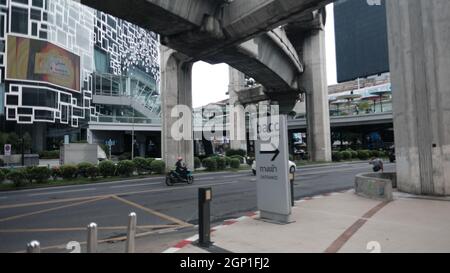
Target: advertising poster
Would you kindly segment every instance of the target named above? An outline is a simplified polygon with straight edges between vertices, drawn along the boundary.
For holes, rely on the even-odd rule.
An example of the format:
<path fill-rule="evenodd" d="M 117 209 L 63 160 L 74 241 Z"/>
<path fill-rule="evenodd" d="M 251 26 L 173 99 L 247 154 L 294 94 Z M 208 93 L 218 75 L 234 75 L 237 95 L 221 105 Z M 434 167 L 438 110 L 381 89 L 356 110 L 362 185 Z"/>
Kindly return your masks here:
<path fill-rule="evenodd" d="M 21 37 L 12 36 L 8 36 L 7 74 L 7 78 L 17 80 L 39 81 L 51 83 L 56 85 L 76 91 L 80 92 L 80 57 L 68 51 L 49 42 Z"/>

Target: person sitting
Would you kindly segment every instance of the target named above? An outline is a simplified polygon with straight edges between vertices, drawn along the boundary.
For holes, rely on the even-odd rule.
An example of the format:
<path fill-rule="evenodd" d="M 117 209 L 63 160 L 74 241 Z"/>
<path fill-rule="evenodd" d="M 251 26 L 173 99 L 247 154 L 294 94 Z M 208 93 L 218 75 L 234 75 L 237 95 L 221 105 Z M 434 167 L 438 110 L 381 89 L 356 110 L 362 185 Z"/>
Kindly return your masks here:
<path fill-rule="evenodd" d="M 178 157 L 176 164 L 176 172 L 184 179 L 186 179 L 187 175 L 187 168 L 184 163 L 182 157 Z"/>
<path fill-rule="evenodd" d="M 377 158 L 373 157 L 369 163 L 369 164 L 373 165 L 373 171 L 375 172 L 379 172 L 381 170 L 382 174 L 384 171 L 383 161 L 379 158 Z"/>

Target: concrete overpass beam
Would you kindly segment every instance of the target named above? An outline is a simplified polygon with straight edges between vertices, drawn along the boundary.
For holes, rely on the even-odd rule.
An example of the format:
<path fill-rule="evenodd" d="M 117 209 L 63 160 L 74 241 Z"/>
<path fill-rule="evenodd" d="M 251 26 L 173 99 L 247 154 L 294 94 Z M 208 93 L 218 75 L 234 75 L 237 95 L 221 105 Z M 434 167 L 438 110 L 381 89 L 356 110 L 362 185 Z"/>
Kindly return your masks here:
<path fill-rule="evenodd" d="M 390 67 L 393 90 L 393 104 L 398 186 L 400 190 L 416 194 L 433 195 L 450 195 L 450 79 L 449 75 L 450 67 L 449 49 L 450 39 L 450 19 L 448 15 L 450 11 L 450 0 L 392 0 L 387 2 Z"/>
<path fill-rule="evenodd" d="M 178 156 L 182 157 L 189 168 L 193 168 L 194 164 L 194 156 L 192 128 L 192 115 L 189 116 L 190 124 L 183 125 L 183 130 L 188 130 L 190 134 L 190 139 L 176 140 L 172 134 L 172 128 L 179 118 L 177 117 L 172 117 L 172 109 L 177 105 L 185 105 L 192 110 L 192 65 L 194 64 L 185 61 L 187 58 L 183 55 L 175 51 L 164 46 L 161 46 L 161 82 L 162 104 L 162 157 L 168 167 L 174 166 Z"/>
<path fill-rule="evenodd" d="M 303 60 L 305 65 L 305 69 L 304 73 L 301 77 L 301 83 L 306 92 L 306 100 L 308 144 L 308 151 L 310 156 L 310 160 L 315 161 L 331 161 L 331 140 L 328 95 L 328 89 L 326 71 L 325 31 L 321 30 L 315 30 L 305 36 L 303 44 Z"/>

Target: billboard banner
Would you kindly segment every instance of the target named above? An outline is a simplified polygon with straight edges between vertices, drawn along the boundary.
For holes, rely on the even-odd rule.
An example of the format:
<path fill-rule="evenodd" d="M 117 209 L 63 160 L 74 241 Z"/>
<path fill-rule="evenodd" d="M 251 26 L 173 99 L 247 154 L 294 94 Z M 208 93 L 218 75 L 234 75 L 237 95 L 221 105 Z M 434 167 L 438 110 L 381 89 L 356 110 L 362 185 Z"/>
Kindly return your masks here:
<path fill-rule="evenodd" d="M 33 39 L 9 35 L 7 42 L 7 79 L 19 80 L 38 81 L 47 82 L 76 91 L 80 92 L 80 57 L 68 51 L 49 42 Z"/>

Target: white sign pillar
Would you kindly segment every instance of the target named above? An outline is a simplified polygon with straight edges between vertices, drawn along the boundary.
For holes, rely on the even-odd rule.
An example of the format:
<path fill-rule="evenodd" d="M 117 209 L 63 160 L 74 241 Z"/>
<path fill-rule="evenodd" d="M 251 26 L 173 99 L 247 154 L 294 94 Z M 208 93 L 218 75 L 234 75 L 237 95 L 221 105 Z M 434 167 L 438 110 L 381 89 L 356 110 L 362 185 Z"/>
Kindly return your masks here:
<path fill-rule="evenodd" d="M 278 115 L 274 117 L 268 117 L 266 121 L 260 121 L 259 128 L 258 139 L 256 145 L 256 162 L 257 184 L 257 205 L 260 212 L 260 216 L 263 221 L 264 219 L 280 223 L 289 223 L 291 214 L 290 191 L 290 184 L 288 173 L 288 168 L 289 164 L 287 119 L 286 115 Z M 271 136 L 268 141 L 267 136 Z"/>

